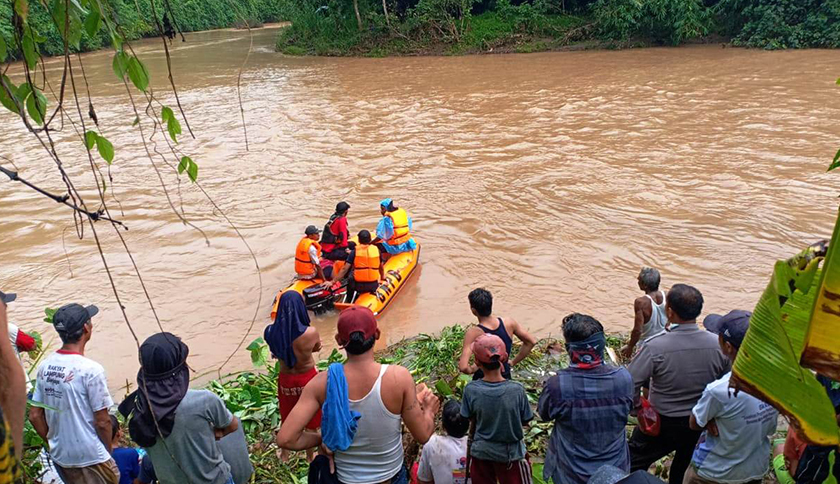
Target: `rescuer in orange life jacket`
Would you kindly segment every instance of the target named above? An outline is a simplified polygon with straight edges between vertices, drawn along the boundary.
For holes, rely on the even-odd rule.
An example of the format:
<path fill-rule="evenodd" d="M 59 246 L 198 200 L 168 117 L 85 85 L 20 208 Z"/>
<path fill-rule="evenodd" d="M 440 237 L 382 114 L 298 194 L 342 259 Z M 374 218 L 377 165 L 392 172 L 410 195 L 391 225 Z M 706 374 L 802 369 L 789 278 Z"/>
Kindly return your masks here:
<path fill-rule="evenodd" d="M 351 247 L 347 262 L 333 279 L 341 280 L 351 268 L 353 272 L 348 285 L 348 301 L 354 301 L 359 294 L 368 293 L 375 293 L 384 277 L 384 265 L 381 259 L 379 248 L 371 243 L 371 234 L 366 230 L 361 230 L 358 235 L 359 243 Z"/>
<path fill-rule="evenodd" d="M 321 267 L 319 257 L 321 249 L 319 242 L 320 229 L 310 224 L 305 230 L 305 234 L 296 247 L 295 258 L 295 270 L 298 279 L 306 280 L 317 279 L 327 280 Z"/>
<path fill-rule="evenodd" d="M 415 250 L 417 245 L 413 238 L 411 237 L 412 221 L 404 209 L 396 207 L 391 198 L 386 198 L 380 202 L 380 209 L 383 216 L 377 226 L 376 232 L 377 236 L 373 244 L 377 245 L 386 257 Z"/>

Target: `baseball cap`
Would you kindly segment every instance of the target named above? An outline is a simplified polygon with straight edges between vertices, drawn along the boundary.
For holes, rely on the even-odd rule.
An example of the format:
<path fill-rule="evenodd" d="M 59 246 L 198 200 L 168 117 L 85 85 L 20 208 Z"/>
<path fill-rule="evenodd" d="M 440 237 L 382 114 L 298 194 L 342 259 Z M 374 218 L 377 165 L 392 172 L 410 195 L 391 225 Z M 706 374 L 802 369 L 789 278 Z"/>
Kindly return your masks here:
<path fill-rule="evenodd" d="M 336 210 L 335 208 L 336 213 L 342 213 L 350 208 L 350 205 L 345 201 L 340 201 L 336 206 Z"/>
<path fill-rule="evenodd" d="M 4 293 L 0 290 L 0 300 L 2 300 L 2 302 L 7 304 L 14 301 L 16 298 L 16 294 L 12 293 Z"/>
<path fill-rule="evenodd" d="M 305 235 L 309 235 L 318 234 L 322 231 L 317 228 L 317 227 L 313 225 L 309 225 L 305 230 Z"/>
<path fill-rule="evenodd" d="M 85 307 L 79 304 L 72 303 L 63 306 L 57 310 L 53 317 L 53 325 L 58 332 L 70 335 L 78 334 L 89 320 L 99 312 L 99 309 L 93 305 Z"/>
<path fill-rule="evenodd" d="M 739 349 L 749 328 L 749 321 L 752 313 L 744 310 L 733 310 L 725 315 L 711 314 L 704 319 L 703 324 L 706 330 L 719 335 L 726 341 Z"/>
<path fill-rule="evenodd" d="M 476 359 L 482 363 L 493 363 L 494 357 L 498 357 L 498 361 L 503 362 L 507 361 L 508 355 L 503 341 L 498 336 L 491 334 L 483 334 L 473 342 L 471 347 Z"/>
<path fill-rule="evenodd" d="M 365 340 L 375 336 L 378 328 L 376 319 L 373 313 L 369 308 L 360 306 L 351 306 L 340 313 L 337 325 L 338 334 L 341 340 L 346 341 L 350 341 L 350 335 L 356 332 L 362 332 Z"/>

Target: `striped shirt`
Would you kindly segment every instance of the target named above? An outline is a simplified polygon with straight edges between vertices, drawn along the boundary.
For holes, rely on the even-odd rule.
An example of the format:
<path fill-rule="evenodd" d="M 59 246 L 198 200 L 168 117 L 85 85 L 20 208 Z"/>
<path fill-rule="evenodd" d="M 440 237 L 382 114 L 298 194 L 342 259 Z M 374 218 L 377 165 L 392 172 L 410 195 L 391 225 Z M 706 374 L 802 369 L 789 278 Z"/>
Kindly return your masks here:
<path fill-rule="evenodd" d="M 629 372 L 624 368 L 601 365 L 590 369 L 570 368 L 564 369 L 547 381 L 539 400 L 538 409 L 541 418 L 546 421 L 553 420 L 554 426 L 549 442 L 545 461 L 544 478 L 553 480 L 554 484 L 585 484 L 591 475 L 604 465 L 611 465 L 629 472 L 630 460 L 625 430 L 627 419 L 633 405 L 633 383 Z"/>

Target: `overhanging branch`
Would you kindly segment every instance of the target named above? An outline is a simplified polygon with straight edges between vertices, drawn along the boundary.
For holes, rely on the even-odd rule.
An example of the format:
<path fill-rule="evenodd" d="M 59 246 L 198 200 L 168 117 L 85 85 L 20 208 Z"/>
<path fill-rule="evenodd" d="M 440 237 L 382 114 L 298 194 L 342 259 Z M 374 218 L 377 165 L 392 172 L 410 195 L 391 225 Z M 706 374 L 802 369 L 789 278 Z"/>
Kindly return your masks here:
<path fill-rule="evenodd" d="M 93 212 L 83 209 L 69 202 L 70 196 L 65 194 L 60 196 L 51 193 L 43 189 L 20 177 L 17 172 L 8 169 L 0 165 L 0 172 L 8 176 L 11 181 L 17 181 L 56 202 L 67 206 L 79 213 L 85 215 L 92 221 L 105 220 L 119 225 L 128 231 L 128 227 L 120 221 L 112 219 L 104 215 L 104 210 L 100 210 Z"/>

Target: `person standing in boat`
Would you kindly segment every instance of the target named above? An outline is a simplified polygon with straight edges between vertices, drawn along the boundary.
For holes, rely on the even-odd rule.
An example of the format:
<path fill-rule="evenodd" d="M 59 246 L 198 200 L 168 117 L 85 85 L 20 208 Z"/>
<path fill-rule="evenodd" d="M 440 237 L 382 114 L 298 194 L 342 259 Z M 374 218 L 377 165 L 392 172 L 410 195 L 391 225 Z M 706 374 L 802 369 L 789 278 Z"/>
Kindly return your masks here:
<path fill-rule="evenodd" d="M 664 331 L 667 323 L 667 317 L 665 313 L 665 294 L 660 288 L 660 274 L 657 269 L 645 267 L 640 270 L 638 278 L 639 288 L 646 293 L 634 301 L 634 311 L 635 317 L 634 326 L 627 344 L 620 350 L 623 357 L 627 359 L 632 357 L 638 344 L 640 348 L 647 339 Z"/>
<path fill-rule="evenodd" d="M 347 262 L 333 279 L 340 280 L 351 270 L 353 271 L 349 282 L 347 302 L 353 302 L 358 295 L 365 293 L 375 293 L 384 277 L 384 265 L 381 260 L 380 252 L 376 245 L 372 244 L 370 231 L 363 230 L 358 233 L 359 244 L 349 250 Z"/>
<path fill-rule="evenodd" d="M 343 201 L 337 204 L 334 213 L 326 224 L 323 231 L 320 243 L 323 258 L 331 261 L 342 260 L 346 260 L 349 250 L 348 246 L 349 242 L 349 232 L 347 216 L 350 206 L 347 202 Z"/>
<path fill-rule="evenodd" d="M 386 198 L 380 202 L 380 209 L 383 217 L 379 222 L 376 229 L 376 239 L 372 242 L 379 247 L 383 254 L 387 257 L 401 253 L 414 251 L 418 245 L 411 236 L 413 224 L 412 220 L 408 215 L 404 209 L 396 207 L 391 198 Z"/>
<path fill-rule="evenodd" d="M 472 314 L 478 319 L 478 325 L 468 328 L 465 334 L 462 352 L 459 362 L 459 368 L 462 373 L 472 374 L 475 381 L 483 378 L 483 372 L 474 364 L 469 363 L 472 355 L 472 343 L 483 334 L 492 334 L 498 336 L 504 343 L 507 354 L 510 354 L 514 335 L 522 342 L 519 351 L 512 361 L 503 363 L 502 376 L 506 379 L 511 379 L 511 368 L 527 357 L 531 352 L 536 343 L 536 339 L 530 334 L 515 319 L 497 317 L 492 314 L 492 305 L 493 301 L 492 294 L 484 288 L 477 288 L 469 293 L 468 298 Z"/>
<path fill-rule="evenodd" d="M 296 248 L 295 257 L 295 270 L 298 279 L 305 280 L 318 279 L 327 280 L 323 272 L 320 262 L 320 257 L 321 247 L 318 242 L 320 231 L 316 226 L 310 225 L 305 230 L 305 235 L 299 242 Z"/>

